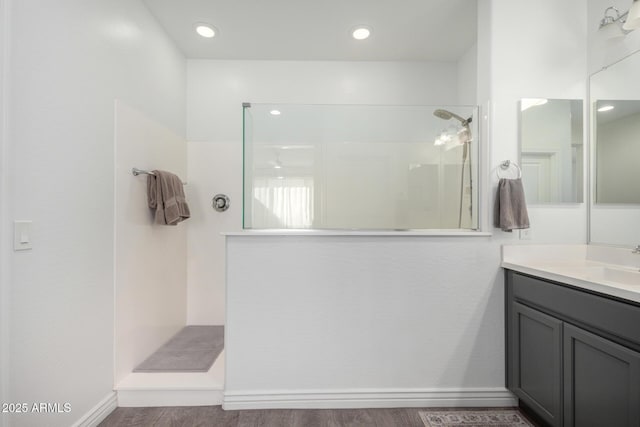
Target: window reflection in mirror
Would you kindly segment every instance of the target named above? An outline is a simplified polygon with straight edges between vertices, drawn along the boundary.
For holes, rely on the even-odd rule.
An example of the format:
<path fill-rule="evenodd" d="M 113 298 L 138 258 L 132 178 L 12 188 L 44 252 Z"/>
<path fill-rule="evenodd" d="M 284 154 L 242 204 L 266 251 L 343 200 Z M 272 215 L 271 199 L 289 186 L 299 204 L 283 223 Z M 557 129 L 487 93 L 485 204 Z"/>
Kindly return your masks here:
<path fill-rule="evenodd" d="M 520 129 L 522 177 L 526 200 L 528 204 L 579 203 L 583 201 L 583 178 L 584 174 L 583 161 L 584 154 L 583 133 L 583 108 L 582 100 L 525 98 L 520 101 Z"/>
<path fill-rule="evenodd" d="M 597 100 L 594 105 L 595 131 L 597 143 L 595 147 L 596 153 L 596 183 L 595 187 L 596 203 L 640 204 L 640 101 L 634 100 Z"/>

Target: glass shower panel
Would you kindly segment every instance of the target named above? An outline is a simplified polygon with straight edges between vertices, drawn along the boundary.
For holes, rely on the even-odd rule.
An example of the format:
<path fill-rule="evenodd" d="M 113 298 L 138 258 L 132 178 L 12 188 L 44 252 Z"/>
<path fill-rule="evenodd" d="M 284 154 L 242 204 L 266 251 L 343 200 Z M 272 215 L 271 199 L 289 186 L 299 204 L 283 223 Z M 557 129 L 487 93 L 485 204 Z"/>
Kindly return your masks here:
<path fill-rule="evenodd" d="M 244 107 L 244 165 L 244 194 L 243 227 L 247 229 L 343 229 L 382 230 L 435 229 L 477 229 L 477 169 L 478 149 L 476 121 L 477 108 L 469 106 L 400 106 L 252 104 Z"/>

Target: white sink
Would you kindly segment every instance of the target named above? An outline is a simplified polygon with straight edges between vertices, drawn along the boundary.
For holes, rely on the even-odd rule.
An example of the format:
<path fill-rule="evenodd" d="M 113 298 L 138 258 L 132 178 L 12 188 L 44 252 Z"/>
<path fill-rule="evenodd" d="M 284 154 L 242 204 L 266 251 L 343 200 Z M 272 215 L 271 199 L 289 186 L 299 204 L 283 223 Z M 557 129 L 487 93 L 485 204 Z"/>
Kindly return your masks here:
<path fill-rule="evenodd" d="M 608 281 L 631 286 L 640 286 L 640 271 L 622 268 L 617 268 L 609 266 L 591 266 L 586 268 L 586 280 L 603 281 Z"/>

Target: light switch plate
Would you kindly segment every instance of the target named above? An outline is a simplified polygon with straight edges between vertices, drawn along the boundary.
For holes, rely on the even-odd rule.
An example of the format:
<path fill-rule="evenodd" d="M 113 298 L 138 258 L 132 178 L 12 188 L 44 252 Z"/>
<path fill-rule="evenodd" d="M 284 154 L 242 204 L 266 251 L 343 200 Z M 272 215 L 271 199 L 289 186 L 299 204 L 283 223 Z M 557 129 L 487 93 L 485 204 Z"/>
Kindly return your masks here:
<path fill-rule="evenodd" d="M 532 240 L 532 233 L 531 228 L 526 228 L 528 229 L 520 229 L 519 232 L 519 236 L 520 240 Z"/>
<path fill-rule="evenodd" d="M 32 220 L 14 220 L 14 251 L 32 250 Z"/>

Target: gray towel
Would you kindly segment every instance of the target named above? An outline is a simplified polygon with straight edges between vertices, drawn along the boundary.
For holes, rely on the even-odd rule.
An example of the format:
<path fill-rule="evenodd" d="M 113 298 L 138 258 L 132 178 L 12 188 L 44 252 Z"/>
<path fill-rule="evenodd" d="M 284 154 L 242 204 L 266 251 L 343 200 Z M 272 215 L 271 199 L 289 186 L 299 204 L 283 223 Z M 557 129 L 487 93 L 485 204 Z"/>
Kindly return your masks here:
<path fill-rule="evenodd" d="M 163 225 L 176 225 L 180 222 L 190 217 L 190 212 L 185 198 L 183 186 L 181 179 L 177 176 L 169 172 L 158 170 L 153 170 L 154 175 L 149 175 L 147 180 L 148 207 L 155 210 L 155 223 Z"/>
<path fill-rule="evenodd" d="M 506 179 L 502 178 L 499 182 L 495 201 L 494 214 L 494 226 L 499 228 L 504 231 L 510 232 L 514 229 L 524 229 L 530 226 L 525 199 L 524 191 L 521 178 L 513 179 Z"/>

